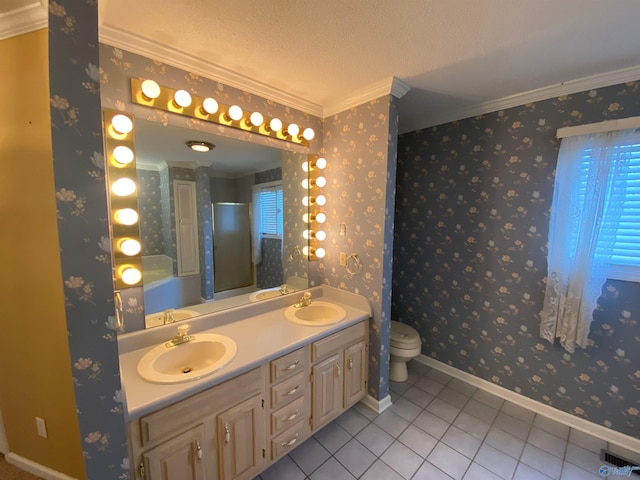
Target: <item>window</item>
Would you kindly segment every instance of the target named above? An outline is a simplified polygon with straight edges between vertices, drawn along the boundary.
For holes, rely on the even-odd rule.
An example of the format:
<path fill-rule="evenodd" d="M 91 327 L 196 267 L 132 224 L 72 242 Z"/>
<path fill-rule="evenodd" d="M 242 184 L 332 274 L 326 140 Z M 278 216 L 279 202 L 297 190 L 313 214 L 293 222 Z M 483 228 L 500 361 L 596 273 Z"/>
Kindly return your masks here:
<path fill-rule="evenodd" d="M 269 235 L 281 237 L 283 233 L 283 192 L 281 184 L 260 188 L 260 217 L 261 233 L 264 235 Z"/>
<path fill-rule="evenodd" d="M 609 265 L 606 273 L 608 277 L 623 280 L 640 281 L 640 142 L 613 146 L 611 155 L 607 156 L 608 161 L 620 163 L 610 179 L 609 192 L 605 194 L 602 223 L 597 234 L 595 255 L 604 259 Z M 594 163 L 599 161 L 600 150 L 586 147 L 582 152 L 580 175 L 580 185 L 578 201 L 578 208 L 583 210 L 587 191 L 587 184 L 591 184 L 590 177 L 594 176 Z M 573 231 L 572 242 L 575 243 L 577 233 Z"/>

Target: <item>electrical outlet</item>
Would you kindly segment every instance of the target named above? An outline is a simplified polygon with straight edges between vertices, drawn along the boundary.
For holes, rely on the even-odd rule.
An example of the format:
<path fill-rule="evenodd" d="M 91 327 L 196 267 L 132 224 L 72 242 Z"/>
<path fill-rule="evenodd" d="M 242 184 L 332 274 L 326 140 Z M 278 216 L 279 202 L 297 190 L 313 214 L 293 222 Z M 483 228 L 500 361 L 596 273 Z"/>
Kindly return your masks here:
<path fill-rule="evenodd" d="M 346 262 L 347 256 L 346 252 L 340 252 L 340 266 L 346 266 Z"/>
<path fill-rule="evenodd" d="M 35 417 L 36 426 L 38 435 L 44 438 L 47 438 L 47 432 L 45 420 L 39 417 Z"/>

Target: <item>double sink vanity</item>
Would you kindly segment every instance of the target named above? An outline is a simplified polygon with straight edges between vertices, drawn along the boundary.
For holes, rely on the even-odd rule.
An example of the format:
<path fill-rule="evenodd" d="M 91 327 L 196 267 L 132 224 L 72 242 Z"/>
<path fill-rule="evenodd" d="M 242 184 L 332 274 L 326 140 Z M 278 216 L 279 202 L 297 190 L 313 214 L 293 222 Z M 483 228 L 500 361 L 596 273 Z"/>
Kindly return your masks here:
<path fill-rule="evenodd" d="M 367 395 L 368 338 L 370 306 L 363 297 L 323 285 L 290 295 L 286 295 L 156 328 L 119 336 L 120 366 L 126 401 L 125 410 L 134 478 L 153 480 L 214 479 L 224 480 L 253 478 L 316 431 Z"/>

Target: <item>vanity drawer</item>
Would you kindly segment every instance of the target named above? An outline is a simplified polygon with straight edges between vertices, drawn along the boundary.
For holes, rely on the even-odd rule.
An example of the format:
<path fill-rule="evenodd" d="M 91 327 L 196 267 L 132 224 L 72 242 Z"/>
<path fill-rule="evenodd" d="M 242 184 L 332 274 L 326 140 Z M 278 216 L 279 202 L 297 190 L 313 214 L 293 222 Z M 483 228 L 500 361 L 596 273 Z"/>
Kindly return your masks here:
<path fill-rule="evenodd" d="M 305 358 L 307 352 L 306 348 L 302 348 L 281 357 L 270 362 L 271 380 L 272 383 L 283 379 L 293 375 L 300 371 L 304 371 L 306 364 Z"/>
<path fill-rule="evenodd" d="M 307 417 L 307 412 L 305 398 L 302 396 L 271 414 L 271 434 L 275 435 L 285 430 L 295 423 Z"/>
<path fill-rule="evenodd" d="M 298 445 L 302 443 L 307 437 L 309 433 L 309 427 L 308 423 L 303 420 L 297 424 L 271 440 L 271 451 L 272 459 L 275 459 L 289 452 Z"/>
<path fill-rule="evenodd" d="M 271 387 L 271 407 L 275 409 L 280 407 L 295 399 L 304 395 L 306 379 L 305 372 L 301 372 L 293 377 Z"/>
<path fill-rule="evenodd" d="M 327 337 L 313 343 L 311 353 L 313 362 L 324 358 L 353 344 L 363 339 L 367 339 L 368 327 L 368 322 L 364 321 L 340 331 Z"/>

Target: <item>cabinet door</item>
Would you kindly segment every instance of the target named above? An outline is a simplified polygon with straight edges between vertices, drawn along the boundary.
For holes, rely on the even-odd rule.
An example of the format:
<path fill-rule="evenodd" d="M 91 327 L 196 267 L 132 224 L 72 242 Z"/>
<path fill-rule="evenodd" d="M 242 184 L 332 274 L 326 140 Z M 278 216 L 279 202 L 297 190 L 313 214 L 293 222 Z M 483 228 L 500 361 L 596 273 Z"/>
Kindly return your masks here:
<path fill-rule="evenodd" d="M 312 372 L 313 376 L 312 395 L 312 424 L 314 430 L 335 417 L 342 411 L 343 381 L 342 362 L 343 364 L 342 352 L 340 352 L 313 366 Z"/>
<path fill-rule="evenodd" d="M 218 416 L 218 435 L 220 480 L 233 480 L 243 478 L 251 478 L 258 474 L 263 464 L 263 452 L 265 439 L 263 410 L 262 405 L 262 396 L 258 394 L 231 408 Z"/>
<path fill-rule="evenodd" d="M 367 387 L 367 350 L 365 341 L 361 341 L 345 350 L 345 360 L 344 367 L 345 371 L 344 386 L 344 409 L 348 408 L 366 395 Z"/>
<path fill-rule="evenodd" d="M 203 459 L 204 425 L 199 425 L 172 439 L 165 442 L 143 454 L 143 463 L 145 470 L 145 479 L 150 480 L 202 480 L 206 479 L 205 466 Z"/>

